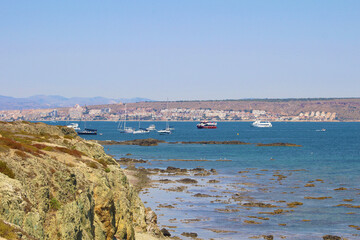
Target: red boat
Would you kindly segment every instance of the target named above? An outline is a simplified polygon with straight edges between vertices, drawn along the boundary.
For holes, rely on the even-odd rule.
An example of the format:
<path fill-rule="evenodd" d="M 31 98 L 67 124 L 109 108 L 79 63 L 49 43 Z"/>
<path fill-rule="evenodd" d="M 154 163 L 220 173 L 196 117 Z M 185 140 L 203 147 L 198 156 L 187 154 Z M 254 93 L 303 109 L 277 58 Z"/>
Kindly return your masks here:
<path fill-rule="evenodd" d="M 197 128 L 202 129 L 216 129 L 217 127 L 217 123 L 215 122 L 201 121 L 201 122 L 197 124 Z"/>

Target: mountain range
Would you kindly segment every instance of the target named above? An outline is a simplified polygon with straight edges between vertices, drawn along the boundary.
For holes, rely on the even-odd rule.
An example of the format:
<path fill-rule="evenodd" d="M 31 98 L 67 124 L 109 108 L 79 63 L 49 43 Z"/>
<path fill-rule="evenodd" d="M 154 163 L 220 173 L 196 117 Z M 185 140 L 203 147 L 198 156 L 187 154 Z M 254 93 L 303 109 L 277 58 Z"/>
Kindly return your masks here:
<path fill-rule="evenodd" d="M 54 95 L 37 95 L 29 97 L 23 98 L 18 98 L 0 95 L 0 110 L 12 110 L 35 109 L 51 108 L 70 107 L 76 104 L 83 106 L 88 105 L 113 104 L 122 102 L 123 103 L 130 103 L 146 101 L 153 101 L 145 98 L 119 98 L 117 99 L 101 97 L 75 97 L 67 98 L 62 96 Z"/>

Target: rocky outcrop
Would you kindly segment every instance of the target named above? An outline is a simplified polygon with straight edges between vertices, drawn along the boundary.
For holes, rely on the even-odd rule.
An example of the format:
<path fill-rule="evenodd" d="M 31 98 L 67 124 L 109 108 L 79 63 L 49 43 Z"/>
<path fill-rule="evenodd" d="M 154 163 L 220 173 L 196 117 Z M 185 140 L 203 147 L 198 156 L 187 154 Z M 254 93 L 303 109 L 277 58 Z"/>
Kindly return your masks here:
<path fill-rule="evenodd" d="M 17 239 L 115 239 L 135 239 L 135 233 L 146 234 L 153 233 L 160 237 L 161 233 L 153 219 L 155 212 L 150 219 L 142 202 L 124 174 L 117 162 L 111 157 L 105 154 L 101 145 L 97 143 L 83 140 L 71 129 L 60 126 L 50 126 L 40 123 L 16 122 L 10 123 L 0 122 L 0 161 L 4 167 L 0 168 L 0 220 L 18 228 Z M 14 175 L 9 175 L 6 169 L 11 170 Z"/>
<path fill-rule="evenodd" d="M 106 145 L 131 145 L 148 146 L 156 146 L 160 143 L 165 143 L 165 141 L 151 138 L 147 138 L 149 139 L 139 139 L 124 141 L 98 141 L 99 144 Z"/>
<path fill-rule="evenodd" d="M 263 147 L 272 146 L 287 147 L 302 147 L 302 145 L 295 144 L 291 143 L 269 143 L 267 144 L 259 143 L 255 145 L 258 146 Z"/>
<path fill-rule="evenodd" d="M 222 145 L 250 145 L 254 143 L 249 143 L 241 141 L 236 140 L 230 141 L 192 141 L 172 142 L 168 142 L 161 140 L 149 138 L 147 139 L 138 139 L 126 141 L 111 141 L 113 140 L 105 141 L 98 141 L 96 142 L 102 145 L 129 145 L 150 146 L 156 146 L 160 143 L 175 144 L 202 144 L 215 145 L 213 144 Z M 295 144 L 291 143 L 269 143 L 265 144 L 261 143 L 256 143 L 255 145 L 260 147 L 271 146 L 293 147 L 302 147 L 302 145 Z"/>

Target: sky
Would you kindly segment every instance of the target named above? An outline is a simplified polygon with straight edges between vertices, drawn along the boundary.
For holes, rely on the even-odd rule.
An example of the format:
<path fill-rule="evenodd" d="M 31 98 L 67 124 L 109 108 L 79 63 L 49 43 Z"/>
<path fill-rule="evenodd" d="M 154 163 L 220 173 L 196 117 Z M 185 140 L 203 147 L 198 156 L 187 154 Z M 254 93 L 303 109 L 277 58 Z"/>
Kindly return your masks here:
<path fill-rule="evenodd" d="M 281 1 L 257 0 L 155 0 L 134 1 L 116 0 L 95 1 L 91 0 L 37 1 L 39 0 L 0 1 L 0 95 L 19 97 L 25 97 L 40 94 L 70 97 L 89 97 L 100 96 L 112 98 L 142 97 L 157 100 L 190 100 L 264 98 L 352 97 L 360 97 L 360 0 L 285 0 Z"/>

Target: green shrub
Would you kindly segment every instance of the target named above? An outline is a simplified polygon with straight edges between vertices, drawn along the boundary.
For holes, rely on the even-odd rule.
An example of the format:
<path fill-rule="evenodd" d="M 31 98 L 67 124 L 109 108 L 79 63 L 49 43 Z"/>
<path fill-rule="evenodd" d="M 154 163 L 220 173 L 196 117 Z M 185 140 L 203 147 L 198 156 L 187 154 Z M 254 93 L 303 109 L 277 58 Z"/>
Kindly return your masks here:
<path fill-rule="evenodd" d="M 105 172 L 109 173 L 110 172 L 110 168 L 105 168 Z"/>
<path fill-rule="evenodd" d="M 8 168 L 6 163 L 2 161 L 0 161 L 0 172 L 6 175 L 11 178 L 15 178 L 15 175 L 13 171 L 9 168 Z"/>
<path fill-rule="evenodd" d="M 0 237 L 11 240 L 16 239 L 16 235 L 14 231 L 15 229 L 11 226 L 3 222 L 5 221 L 1 220 L 0 221 Z"/>
<path fill-rule="evenodd" d="M 61 206 L 60 202 L 54 197 L 50 200 L 50 208 L 54 210 L 59 210 Z"/>

